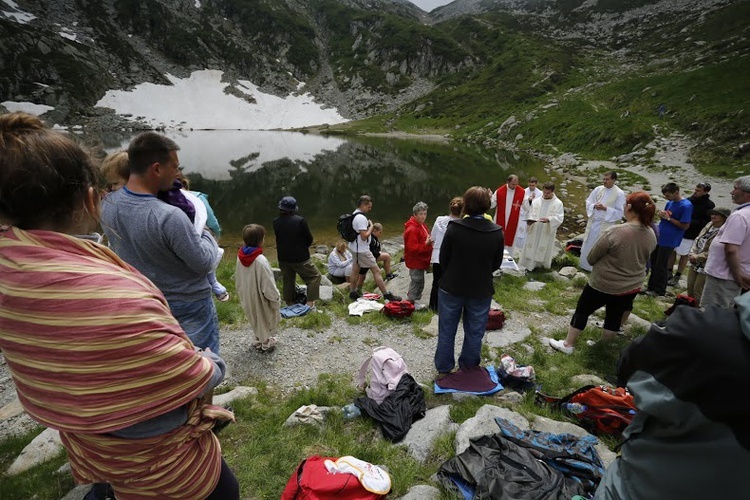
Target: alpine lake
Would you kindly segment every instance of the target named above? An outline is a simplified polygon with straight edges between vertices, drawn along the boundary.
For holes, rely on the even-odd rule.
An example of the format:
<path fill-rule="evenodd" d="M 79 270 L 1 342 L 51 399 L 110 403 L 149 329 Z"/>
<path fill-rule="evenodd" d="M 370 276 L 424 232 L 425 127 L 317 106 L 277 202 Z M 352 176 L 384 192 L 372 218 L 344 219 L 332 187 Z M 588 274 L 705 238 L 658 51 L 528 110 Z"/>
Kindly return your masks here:
<path fill-rule="evenodd" d="M 367 193 L 373 200 L 373 208 L 369 215 L 372 221 L 383 223 L 385 239 L 400 235 L 415 203 L 421 200 L 429 205 L 427 224 L 431 226 L 437 216 L 446 214 L 452 197 L 461 195 L 468 187 L 479 185 L 494 189 L 503 184 L 510 173 L 518 174 L 523 187 L 530 176 L 537 176 L 541 184 L 551 178 L 558 184 L 564 177 L 558 173 L 546 173 L 543 162 L 530 155 L 507 150 L 491 149 L 451 141 L 409 137 L 347 137 L 273 131 L 186 131 L 169 130 L 161 132 L 176 141 L 180 147 L 179 156 L 183 174 L 190 180 L 190 189 L 206 193 L 222 228 L 220 244 L 228 249 L 228 256 L 242 243 L 241 234 L 245 224 L 256 223 L 267 227 L 266 253 L 275 254 L 272 220 L 278 215 L 278 202 L 282 196 L 291 195 L 297 199 L 300 214 L 306 219 L 314 238 L 314 245 L 333 245 L 340 240 L 335 225 L 341 214 L 353 211 L 360 196 Z M 109 153 L 126 148 L 134 133 L 114 132 L 97 136 L 99 144 Z M 565 191 L 579 203 L 586 195 L 584 187 L 570 180 Z"/>

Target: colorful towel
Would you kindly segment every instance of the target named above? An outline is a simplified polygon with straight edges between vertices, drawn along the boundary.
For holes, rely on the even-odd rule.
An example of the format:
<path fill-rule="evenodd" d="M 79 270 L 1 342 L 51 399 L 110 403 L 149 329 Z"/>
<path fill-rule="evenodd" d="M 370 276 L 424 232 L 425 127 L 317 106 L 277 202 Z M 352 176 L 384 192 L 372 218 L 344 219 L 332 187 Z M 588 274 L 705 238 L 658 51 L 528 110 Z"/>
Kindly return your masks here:
<path fill-rule="evenodd" d="M 197 399 L 212 377 L 213 363 L 199 355 L 170 312 L 162 293 L 146 278 L 116 256 L 111 250 L 96 243 L 49 231 L 25 231 L 13 227 L 0 234 L 0 343 L 22 404 L 28 414 L 43 425 L 59 430 L 68 453 L 75 479 L 80 483 L 111 482 L 118 499 L 161 498 L 205 498 L 217 484 L 220 470 L 220 444 L 210 431 L 216 419 L 229 420 L 234 416 L 222 408 L 200 404 Z M 189 404 L 189 420 L 185 425 L 165 435 L 147 439 L 120 439 L 108 434 Z"/>

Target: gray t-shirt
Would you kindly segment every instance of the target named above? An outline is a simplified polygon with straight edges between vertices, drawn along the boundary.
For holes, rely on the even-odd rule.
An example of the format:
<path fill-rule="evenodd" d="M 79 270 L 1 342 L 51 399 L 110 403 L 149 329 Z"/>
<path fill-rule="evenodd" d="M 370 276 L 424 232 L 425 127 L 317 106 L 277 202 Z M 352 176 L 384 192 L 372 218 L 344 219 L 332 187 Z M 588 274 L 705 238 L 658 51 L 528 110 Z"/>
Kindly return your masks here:
<path fill-rule="evenodd" d="M 134 267 L 151 280 L 162 292 L 167 300 L 191 302 L 211 297 L 211 288 L 206 278 L 207 273 L 212 270 L 217 257 L 217 246 L 211 235 L 205 231 L 199 237 L 187 215 L 181 210 L 162 201 L 151 195 L 133 193 L 123 188 L 106 196 L 102 203 L 102 226 L 112 249 L 126 262 Z"/>

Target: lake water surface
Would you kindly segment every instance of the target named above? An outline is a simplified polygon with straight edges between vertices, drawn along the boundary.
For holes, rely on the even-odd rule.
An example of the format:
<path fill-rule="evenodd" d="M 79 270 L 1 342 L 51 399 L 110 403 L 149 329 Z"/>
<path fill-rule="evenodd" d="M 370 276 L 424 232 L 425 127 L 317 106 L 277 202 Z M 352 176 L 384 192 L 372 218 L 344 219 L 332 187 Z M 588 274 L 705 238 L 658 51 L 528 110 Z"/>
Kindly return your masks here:
<path fill-rule="evenodd" d="M 360 195 L 369 194 L 373 199 L 372 221 L 383 223 L 386 237 L 400 235 L 416 201 L 424 201 L 429 205 L 428 226 L 439 215 L 447 214 L 449 200 L 475 184 L 497 189 L 511 172 L 520 176 L 522 185 L 529 176 L 537 176 L 541 181 L 548 180 L 542 163 L 534 157 L 503 150 L 493 150 L 453 143 L 397 138 L 367 137 L 347 138 L 288 132 L 253 131 L 166 131 L 167 135 L 180 145 L 180 161 L 193 189 L 207 193 L 224 231 L 221 244 L 231 246 L 241 243 L 241 230 L 248 223 L 261 223 L 269 232 L 267 247 L 273 247 L 272 221 L 278 214 L 277 203 L 282 196 L 291 195 L 297 199 L 301 214 L 307 220 L 317 244 L 332 244 L 337 241 L 336 222 L 340 214 L 353 211 Z M 131 137 L 120 137 L 104 142 L 108 151 L 126 148 Z"/>

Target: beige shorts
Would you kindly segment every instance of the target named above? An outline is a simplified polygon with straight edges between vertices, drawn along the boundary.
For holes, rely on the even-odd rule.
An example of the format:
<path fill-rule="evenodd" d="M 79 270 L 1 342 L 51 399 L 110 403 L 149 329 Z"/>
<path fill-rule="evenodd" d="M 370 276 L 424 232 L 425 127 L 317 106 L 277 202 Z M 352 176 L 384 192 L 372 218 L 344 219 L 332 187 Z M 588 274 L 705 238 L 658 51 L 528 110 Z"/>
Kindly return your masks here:
<path fill-rule="evenodd" d="M 371 251 L 367 250 L 362 252 L 358 252 L 353 254 L 353 261 L 359 264 L 360 268 L 368 268 L 377 267 L 377 263 L 375 258 Z"/>

